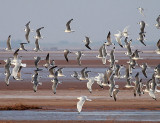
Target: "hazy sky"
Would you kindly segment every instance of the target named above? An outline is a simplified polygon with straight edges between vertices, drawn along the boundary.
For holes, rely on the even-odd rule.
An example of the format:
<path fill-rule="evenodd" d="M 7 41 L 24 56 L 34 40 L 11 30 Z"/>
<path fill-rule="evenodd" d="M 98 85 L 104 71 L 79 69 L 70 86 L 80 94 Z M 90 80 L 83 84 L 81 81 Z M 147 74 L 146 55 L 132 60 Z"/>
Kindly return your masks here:
<path fill-rule="evenodd" d="M 83 47 L 83 41 L 85 36 L 89 36 L 92 41 L 93 42 L 91 46 L 101 45 L 105 40 L 108 32 L 111 31 L 112 39 L 115 40 L 113 34 L 117 33 L 117 30 L 123 30 L 123 28 L 129 25 L 129 32 L 130 36 L 133 40 L 133 42 L 137 42 L 137 44 L 141 45 L 137 40 L 140 27 L 137 23 L 142 20 L 146 22 L 149 26 L 146 27 L 146 32 L 147 44 L 150 44 L 151 41 L 154 46 L 160 37 L 160 30 L 156 29 L 154 25 L 156 23 L 156 19 L 160 13 L 160 0 L 0 0 L 0 41 L 3 41 L 7 39 L 8 35 L 12 34 L 12 39 L 15 43 L 18 40 L 22 40 L 22 42 L 26 42 L 24 35 L 26 33 L 24 32 L 25 24 L 29 21 L 31 21 L 30 27 L 35 30 L 30 36 L 31 42 L 34 43 L 34 39 L 35 31 L 39 27 L 44 26 L 45 28 L 41 31 L 44 39 L 39 41 L 41 45 L 47 45 L 55 47 L 60 47 L 57 45 L 65 43 L 66 47 L 72 46 L 75 47 Z M 66 23 L 69 19 L 74 18 L 71 24 L 71 28 L 76 31 L 73 33 L 64 33 Z M 144 13 L 147 17 L 143 17 L 137 10 L 138 6 L 144 8 Z"/>

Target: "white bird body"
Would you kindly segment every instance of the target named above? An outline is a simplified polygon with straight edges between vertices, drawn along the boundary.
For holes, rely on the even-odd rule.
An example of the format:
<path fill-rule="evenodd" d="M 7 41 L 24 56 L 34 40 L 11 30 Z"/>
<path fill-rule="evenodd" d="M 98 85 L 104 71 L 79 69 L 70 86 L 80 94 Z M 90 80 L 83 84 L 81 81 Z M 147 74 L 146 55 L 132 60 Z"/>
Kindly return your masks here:
<path fill-rule="evenodd" d="M 92 100 L 87 98 L 87 96 L 83 96 L 76 98 L 80 100 L 77 102 L 77 109 L 78 113 L 80 113 L 84 104 L 86 100 L 88 101 L 92 101 Z"/>
<path fill-rule="evenodd" d="M 92 86 L 94 83 L 94 77 L 90 77 L 89 79 L 88 77 L 87 87 L 90 93 L 92 93 Z"/>

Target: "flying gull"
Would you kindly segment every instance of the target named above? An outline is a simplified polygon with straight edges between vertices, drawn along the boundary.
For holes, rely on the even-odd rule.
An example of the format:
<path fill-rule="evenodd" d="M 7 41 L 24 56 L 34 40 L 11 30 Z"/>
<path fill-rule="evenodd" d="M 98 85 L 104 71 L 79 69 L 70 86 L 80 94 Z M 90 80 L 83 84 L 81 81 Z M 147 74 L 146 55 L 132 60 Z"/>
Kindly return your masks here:
<path fill-rule="evenodd" d="M 91 42 L 89 38 L 90 37 L 85 36 L 85 40 L 82 41 L 84 42 L 86 47 L 91 50 L 90 46 L 89 45 Z"/>
<path fill-rule="evenodd" d="M 87 101 L 92 101 L 92 100 L 87 98 L 87 96 L 83 96 L 76 98 L 80 100 L 77 102 L 77 109 L 78 113 L 80 113 L 82 109 L 83 105 L 87 99 Z"/>
<path fill-rule="evenodd" d="M 76 31 L 72 30 L 71 29 L 70 24 L 72 20 L 73 22 L 73 19 L 71 19 L 66 23 L 66 27 L 65 32 L 69 33 L 74 32 Z"/>
<path fill-rule="evenodd" d="M 24 26 L 26 26 L 25 31 L 26 32 L 25 37 L 28 43 L 30 43 L 29 36 L 30 30 L 30 26 L 29 28 L 30 21 Z"/>

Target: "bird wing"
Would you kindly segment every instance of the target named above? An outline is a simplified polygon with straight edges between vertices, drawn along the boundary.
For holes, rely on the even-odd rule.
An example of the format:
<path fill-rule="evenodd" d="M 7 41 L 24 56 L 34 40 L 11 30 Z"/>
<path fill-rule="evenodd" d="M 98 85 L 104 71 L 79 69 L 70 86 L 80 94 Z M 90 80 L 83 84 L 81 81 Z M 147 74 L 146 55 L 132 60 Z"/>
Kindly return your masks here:
<path fill-rule="evenodd" d="M 73 19 L 70 19 L 66 24 L 66 26 L 67 30 L 71 30 L 70 25 L 71 21 L 73 21 Z"/>
<path fill-rule="evenodd" d="M 160 38 L 157 43 L 157 46 L 160 51 Z"/>
<path fill-rule="evenodd" d="M 110 30 L 107 36 L 107 40 L 110 44 L 111 42 L 111 35 Z"/>
<path fill-rule="evenodd" d="M 80 99 L 77 103 L 77 108 L 78 112 L 81 112 L 83 105 L 85 101 L 85 100 Z"/>

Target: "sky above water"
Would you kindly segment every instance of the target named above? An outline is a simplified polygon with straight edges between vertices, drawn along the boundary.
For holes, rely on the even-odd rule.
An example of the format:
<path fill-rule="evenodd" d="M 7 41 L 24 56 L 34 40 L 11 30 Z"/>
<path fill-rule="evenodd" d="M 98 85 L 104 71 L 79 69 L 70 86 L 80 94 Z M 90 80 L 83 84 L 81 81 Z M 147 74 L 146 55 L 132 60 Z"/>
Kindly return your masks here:
<path fill-rule="evenodd" d="M 26 42 L 24 35 L 26 33 L 24 32 L 25 24 L 29 21 L 31 21 L 30 27 L 34 30 L 30 35 L 30 39 L 32 43 L 31 48 L 33 45 L 35 40 L 32 36 L 36 35 L 35 30 L 40 27 L 44 26 L 45 27 L 41 32 L 44 39 L 40 41 L 41 47 L 50 47 L 83 48 L 84 46 L 82 40 L 84 40 L 85 36 L 89 36 L 92 41 L 91 47 L 99 47 L 106 39 L 108 32 L 111 31 L 112 38 L 113 42 L 115 39 L 113 35 L 118 32 L 118 30 L 122 31 L 126 26 L 130 26 L 128 30 L 130 35 L 129 39 L 132 39 L 134 45 L 139 45 L 144 46 L 137 41 L 140 26 L 136 23 L 143 20 L 149 25 L 145 27 L 146 33 L 146 37 L 147 39 L 146 44 L 149 46 L 155 46 L 159 38 L 160 31 L 153 25 L 156 24 L 156 19 L 160 13 L 160 0 L 0 0 L 0 44 L 6 41 L 8 35 L 12 35 L 12 43 L 20 42 Z M 71 28 L 76 31 L 73 33 L 64 33 L 66 23 L 69 19 L 74 18 L 71 24 Z M 142 16 L 137 9 L 139 7 L 144 8 L 145 17 Z"/>

